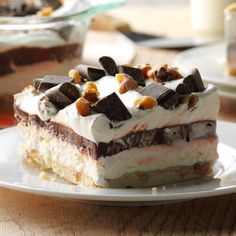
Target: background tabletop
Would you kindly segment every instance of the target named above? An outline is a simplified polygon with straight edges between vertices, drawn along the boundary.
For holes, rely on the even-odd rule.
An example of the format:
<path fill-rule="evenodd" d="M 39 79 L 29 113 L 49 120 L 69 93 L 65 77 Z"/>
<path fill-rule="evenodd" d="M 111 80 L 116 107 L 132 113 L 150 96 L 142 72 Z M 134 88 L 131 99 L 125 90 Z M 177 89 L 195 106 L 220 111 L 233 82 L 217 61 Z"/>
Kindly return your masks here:
<path fill-rule="evenodd" d="M 0 235 L 112 235 L 144 235 L 148 234 L 153 235 L 165 234 L 172 235 L 207 235 L 236 234 L 236 194 L 193 200 L 180 203 L 165 205 L 160 205 L 149 207 L 105 207 L 89 205 L 57 199 L 3 189 L 0 189 Z M 111 14 L 120 17 L 132 24 L 134 30 L 145 31 L 151 33 L 174 35 L 191 35 L 190 20 L 190 11 L 189 7 L 185 5 L 173 6 L 156 5 L 152 6 L 136 6 L 130 5 L 114 11 Z M 172 50 L 154 50 L 139 48 L 133 64 L 149 63 L 154 64 L 162 62 L 171 63 L 172 59 L 179 52 Z M 235 102 L 225 98 L 221 98 L 221 110 L 219 118 L 231 121 L 236 121 L 236 115 Z"/>

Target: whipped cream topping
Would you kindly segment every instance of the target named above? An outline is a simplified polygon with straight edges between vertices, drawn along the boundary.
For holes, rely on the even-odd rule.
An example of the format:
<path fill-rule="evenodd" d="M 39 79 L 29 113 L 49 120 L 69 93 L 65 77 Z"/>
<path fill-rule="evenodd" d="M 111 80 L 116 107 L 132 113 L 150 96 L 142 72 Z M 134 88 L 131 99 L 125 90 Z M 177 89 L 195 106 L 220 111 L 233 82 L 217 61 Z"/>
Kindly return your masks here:
<path fill-rule="evenodd" d="M 219 100 L 216 88 L 212 85 L 208 85 L 204 92 L 194 93 L 199 99 L 193 108 L 189 109 L 187 102 L 179 105 L 175 108 L 171 110 L 167 110 L 158 105 L 152 109 L 146 110 L 139 110 L 134 105 L 134 101 L 138 98 L 142 96 L 139 92 L 133 90 L 129 91 L 124 94 L 118 94 L 119 84 L 113 76 L 105 76 L 96 82 L 101 98 L 108 95 L 115 91 L 132 115 L 132 118 L 121 122 L 112 122 L 103 114 L 94 114 L 84 117 L 78 114 L 76 107 L 74 103 L 59 111 L 56 115 L 51 117 L 51 121 L 63 124 L 69 127 L 79 135 L 84 137 L 96 143 L 103 142 L 109 142 L 114 139 L 118 139 L 128 134 L 129 133 L 144 130 L 150 130 L 158 128 L 184 124 L 188 124 L 194 122 L 204 120 L 216 120 L 219 109 Z M 36 94 L 30 87 L 21 93 L 15 95 L 15 104 L 22 110 L 32 115 L 38 115 L 43 121 L 45 119 L 39 110 L 38 105 L 40 100 L 44 94 Z M 171 86 L 171 82 L 167 82 L 165 86 Z"/>

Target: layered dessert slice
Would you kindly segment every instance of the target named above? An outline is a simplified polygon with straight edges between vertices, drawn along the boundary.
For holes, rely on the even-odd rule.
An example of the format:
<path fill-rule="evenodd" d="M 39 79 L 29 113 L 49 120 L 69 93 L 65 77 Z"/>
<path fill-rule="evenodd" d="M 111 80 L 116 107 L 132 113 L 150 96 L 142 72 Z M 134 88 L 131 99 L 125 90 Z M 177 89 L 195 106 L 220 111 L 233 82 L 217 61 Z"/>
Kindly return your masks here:
<path fill-rule="evenodd" d="M 40 1 L 35 0 L 13 1 L 8 0 L 0 2 L 0 66 L 0 105 L 12 103 L 13 100 L 12 95 L 22 90 L 27 84 L 31 83 L 32 78 L 44 75 L 45 71 L 50 74 L 62 75 L 71 68 L 78 64 L 80 61 L 85 34 L 88 26 L 74 19 L 55 19 L 61 15 L 66 15 L 77 2 L 76 0 L 70 0 L 60 1 L 61 0 Z"/>
<path fill-rule="evenodd" d="M 185 76 L 181 75 L 176 68 L 171 68 L 166 65 L 158 66 L 145 65 L 133 67 L 129 65 L 118 65 L 111 57 L 103 57 L 99 59 L 102 68 L 97 68 L 86 65 L 80 65 L 69 72 L 69 76 L 47 76 L 34 80 L 34 86 L 27 87 L 20 93 L 15 95 L 15 116 L 18 121 L 18 126 L 26 140 L 24 156 L 45 169 L 50 169 L 55 173 L 73 183 L 105 187 L 145 187 L 174 182 L 200 177 L 212 177 L 213 173 L 212 168 L 218 157 L 217 150 L 216 121 L 219 108 L 219 101 L 216 88 L 210 84 L 205 88 L 197 68 Z"/>

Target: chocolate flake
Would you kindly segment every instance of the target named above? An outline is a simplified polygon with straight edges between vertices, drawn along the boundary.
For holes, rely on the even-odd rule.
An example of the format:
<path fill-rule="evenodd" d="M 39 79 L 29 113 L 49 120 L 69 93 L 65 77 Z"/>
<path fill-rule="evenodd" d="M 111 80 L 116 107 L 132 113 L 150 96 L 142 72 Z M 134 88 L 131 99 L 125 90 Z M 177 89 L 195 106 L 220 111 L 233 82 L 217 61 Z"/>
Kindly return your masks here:
<path fill-rule="evenodd" d="M 100 68 L 93 67 L 86 65 L 81 64 L 77 66 L 76 69 L 82 77 L 90 81 L 95 81 L 103 77 L 104 75 L 105 77 L 105 71 L 102 69 L 98 69 Z"/>
<path fill-rule="evenodd" d="M 197 70 L 196 68 L 192 70 L 188 76 L 187 76 L 183 79 L 183 83 L 187 85 L 190 88 L 191 92 L 201 92 L 205 90 L 205 88 L 200 74 L 198 70 L 198 68 Z"/>
<path fill-rule="evenodd" d="M 110 57 L 106 56 L 102 56 L 104 57 L 99 58 L 99 62 L 100 64 L 108 75 L 115 76 L 116 73 L 118 73 L 118 68 L 115 61 Z"/>
<path fill-rule="evenodd" d="M 33 84 L 35 88 L 42 92 L 44 92 L 49 89 L 58 85 L 66 82 L 70 82 L 70 83 L 74 80 L 70 77 L 66 76 L 64 76 L 47 75 L 42 78 L 38 78 L 34 79 Z"/>
<path fill-rule="evenodd" d="M 140 91 L 141 94 L 145 96 L 150 96 L 154 98 L 158 101 L 158 104 L 166 109 L 170 109 L 177 105 L 179 98 L 176 92 L 175 91 L 164 86 L 160 85 L 156 83 L 151 83 Z"/>
<path fill-rule="evenodd" d="M 51 102 L 56 105 L 59 109 L 63 109 L 64 108 L 72 103 L 80 97 L 80 92 L 78 88 L 74 85 L 66 82 L 67 83 L 64 83 L 59 86 L 54 87 L 51 89 L 46 91 L 46 93 L 45 93 L 49 100 Z"/>
<path fill-rule="evenodd" d="M 96 103 L 95 103 L 93 107 L 92 107 L 94 111 L 98 113 L 102 113 L 106 115 L 111 121 L 121 121 L 126 120 L 132 117 L 130 113 L 115 92 L 103 98 Z"/>
<path fill-rule="evenodd" d="M 191 93 L 191 91 L 189 87 L 185 84 L 183 83 L 179 83 L 181 84 L 178 84 L 175 90 L 178 95 L 186 95 Z"/>
<path fill-rule="evenodd" d="M 119 73 L 122 73 L 127 74 L 133 78 L 133 79 L 137 81 L 138 85 L 141 86 L 145 87 L 145 82 L 144 77 L 142 73 L 141 69 L 127 66 L 119 65 L 118 68 Z"/>
<path fill-rule="evenodd" d="M 80 96 L 81 98 L 81 93 L 79 89 L 73 84 L 68 82 L 64 83 L 60 86 L 60 91 L 69 98 L 72 102 L 76 101 Z"/>

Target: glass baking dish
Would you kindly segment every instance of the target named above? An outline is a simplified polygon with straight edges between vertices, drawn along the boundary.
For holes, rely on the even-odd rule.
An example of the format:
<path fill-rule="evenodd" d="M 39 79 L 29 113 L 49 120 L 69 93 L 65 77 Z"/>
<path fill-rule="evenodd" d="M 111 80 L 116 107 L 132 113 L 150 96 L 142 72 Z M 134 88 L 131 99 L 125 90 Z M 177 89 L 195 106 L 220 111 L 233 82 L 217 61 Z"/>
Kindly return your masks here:
<path fill-rule="evenodd" d="M 13 99 L 12 95 L 22 90 L 27 85 L 32 83 L 32 78 L 41 77 L 47 74 L 66 75 L 70 69 L 74 67 L 80 62 L 86 33 L 89 27 L 92 17 L 99 13 L 118 6 L 124 3 L 124 0 L 87 0 L 83 1 L 75 0 L 66 0 L 72 4 L 56 11 L 51 16 L 39 16 L 35 15 L 20 17 L 13 17 L 1 16 L 0 19 L 0 108 L 4 106 L 8 106 L 12 104 Z"/>

